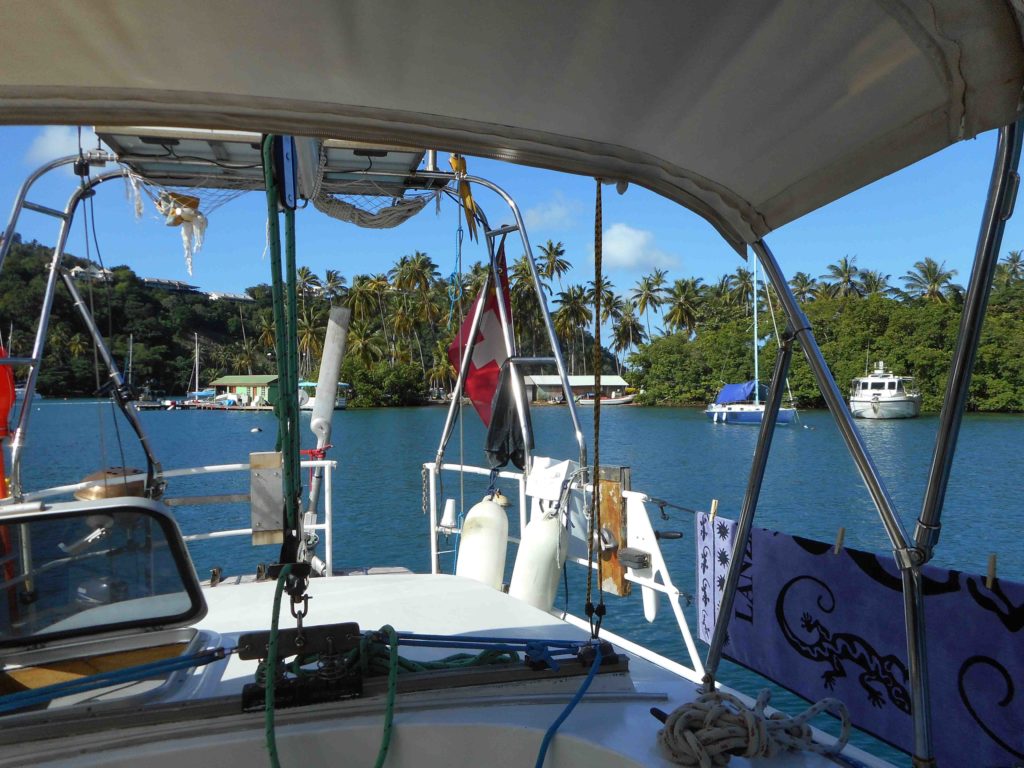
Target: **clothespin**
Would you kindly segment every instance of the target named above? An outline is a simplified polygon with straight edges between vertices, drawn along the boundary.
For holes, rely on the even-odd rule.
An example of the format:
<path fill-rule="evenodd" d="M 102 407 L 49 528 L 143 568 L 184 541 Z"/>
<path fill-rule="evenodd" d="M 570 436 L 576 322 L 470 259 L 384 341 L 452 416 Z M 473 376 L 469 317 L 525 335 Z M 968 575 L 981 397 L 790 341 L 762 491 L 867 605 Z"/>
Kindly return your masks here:
<path fill-rule="evenodd" d="M 986 588 L 991 590 L 993 588 L 996 577 L 996 571 L 997 557 L 996 553 L 990 553 L 988 560 L 988 568 L 985 583 Z"/>
<path fill-rule="evenodd" d="M 833 551 L 837 556 L 842 548 L 845 536 L 845 527 L 840 527 L 838 530 Z"/>
<path fill-rule="evenodd" d="M 717 515 L 719 503 L 718 499 L 712 499 L 711 503 L 710 518 L 710 522 L 713 523 Z"/>

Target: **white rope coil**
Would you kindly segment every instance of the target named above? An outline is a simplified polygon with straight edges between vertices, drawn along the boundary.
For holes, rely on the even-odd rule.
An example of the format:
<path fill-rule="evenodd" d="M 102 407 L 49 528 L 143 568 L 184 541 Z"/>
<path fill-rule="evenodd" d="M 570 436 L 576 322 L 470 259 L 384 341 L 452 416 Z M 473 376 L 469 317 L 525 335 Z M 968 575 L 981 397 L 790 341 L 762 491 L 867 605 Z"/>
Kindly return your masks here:
<path fill-rule="evenodd" d="M 674 763 L 697 768 L 713 768 L 727 765 L 732 756 L 753 757 L 772 757 L 784 751 L 807 751 L 825 755 L 839 754 L 846 745 L 849 738 L 851 725 L 848 711 L 843 703 L 833 698 L 823 699 L 793 718 L 779 712 L 767 716 L 764 710 L 770 698 L 770 691 L 762 690 L 752 710 L 735 696 L 717 691 L 701 695 L 692 702 L 679 707 L 669 715 L 657 739 Z M 833 744 L 825 745 L 815 742 L 808 722 L 825 711 L 841 719 L 841 733 Z"/>

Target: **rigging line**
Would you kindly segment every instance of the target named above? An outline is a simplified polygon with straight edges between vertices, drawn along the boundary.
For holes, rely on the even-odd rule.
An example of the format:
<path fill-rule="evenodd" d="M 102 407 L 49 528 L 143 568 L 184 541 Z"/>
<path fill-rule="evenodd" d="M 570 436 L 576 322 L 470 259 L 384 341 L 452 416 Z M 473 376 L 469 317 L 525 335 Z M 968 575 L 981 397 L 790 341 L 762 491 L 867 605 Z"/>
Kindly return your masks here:
<path fill-rule="evenodd" d="M 105 268 L 96 230 L 94 202 L 95 193 L 87 199 L 88 220 L 92 238 L 100 268 L 105 272 Z M 118 415 L 114 400 L 114 392 L 109 401 L 116 442 L 121 462 L 121 467 L 127 466 L 123 441 L 118 422 Z M 107 305 L 108 337 L 113 344 L 113 334 L 112 319 L 113 309 L 109 283 L 104 279 L 105 297 Z M 89 235 L 88 230 L 86 236 L 87 242 Z M 98 369 L 97 371 L 97 383 L 98 381 Z"/>
<path fill-rule="evenodd" d="M 766 298 L 773 327 L 777 347 L 778 351 L 782 349 L 781 337 L 779 333 L 775 316 L 769 288 L 771 287 L 766 281 L 765 288 Z M 790 403 L 791 405 L 794 400 L 788 376 L 787 375 L 785 382 Z"/>

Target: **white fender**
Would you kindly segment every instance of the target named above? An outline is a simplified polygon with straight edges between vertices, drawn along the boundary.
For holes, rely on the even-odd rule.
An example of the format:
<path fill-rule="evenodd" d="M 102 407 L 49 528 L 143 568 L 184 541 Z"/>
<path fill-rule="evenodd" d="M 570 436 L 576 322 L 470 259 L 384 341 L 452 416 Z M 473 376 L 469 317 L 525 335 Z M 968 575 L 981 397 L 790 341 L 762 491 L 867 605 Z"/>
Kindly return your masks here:
<path fill-rule="evenodd" d="M 498 589 L 502 589 L 508 540 L 508 520 L 504 507 L 488 496 L 470 509 L 462 525 L 456 567 L 456 575 L 473 579 Z"/>
<path fill-rule="evenodd" d="M 536 514 L 524 530 L 514 566 L 508 594 L 545 611 L 549 611 L 552 607 L 557 593 L 558 585 L 568 546 L 568 535 L 559 515 Z"/>

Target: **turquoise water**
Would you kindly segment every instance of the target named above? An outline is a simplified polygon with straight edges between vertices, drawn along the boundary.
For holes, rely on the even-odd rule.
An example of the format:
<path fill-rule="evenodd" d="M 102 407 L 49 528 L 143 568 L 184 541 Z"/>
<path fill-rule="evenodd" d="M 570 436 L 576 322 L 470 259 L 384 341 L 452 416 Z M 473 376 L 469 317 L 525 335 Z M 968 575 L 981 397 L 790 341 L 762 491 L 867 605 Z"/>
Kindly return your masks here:
<path fill-rule="evenodd" d="M 413 409 L 353 410 L 335 413 L 332 458 L 338 460 L 333 497 L 335 568 L 398 564 L 420 572 L 429 569 L 428 523 L 422 512 L 421 463 L 434 458 L 447 409 L 429 407 Z M 718 498 L 720 516 L 737 517 L 757 436 L 757 428 L 709 424 L 700 410 L 623 407 L 602 410 L 601 463 L 631 466 L 634 488 L 684 507 L 706 510 Z M 997 553 L 1000 577 L 1024 581 L 1024 512 L 1021 508 L 1020 456 L 1024 454 L 1024 417 L 970 414 L 965 420 L 949 488 L 935 565 L 984 573 L 989 553 Z M 776 430 L 756 524 L 832 542 L 843 525 L 846 546 L 879 551 L 890 549 L 880 520 L 827 412 L 801 413 L 799 423 Z M 109 403 L 41 400 L 34 403 L 23 472 L 26 489 L 77 481 L 94 470 L 111 465 L 145 466 L 133 434 L 122 422 L 116 430 Z M 270 413 L 149 411 L 141 416 L 165 469 L 246 461 L 249 452 L 273 450 L 276 425 Z M 857 422 L 907 528 L 911 531 L 920 506 L 938 422 L 934 415 L 903 421 Z M 607 626 L 684 663 L 685 651 L 670 613 L 664 603 L 656 623 L 646 623 L 638 597 L 625 602 L 610 598 Z M 274 562 L 277 548 L 251 549 L 243 539 L 196 544 L 192 555 L 202 577 L 216 564 L 227 572 L 252 571 L 257 562 Z M 685 538 L 662 545 L 678 588 L 693 590 L 692 515 L 668 508 L 670 520 L 653 519 L 656 528 L 684 531 Z M 577 456 L 566 408 L 546 407 L 533 410 L 538 455 Z M 206 506 L 180 511 L 179 522 L 186 533 L 210 529 L 248 527 L 247 508 Z M 469 411 L 464 425 L 455 429 L 445 460 L 483 465 L 483 427 Z M 248 475 L 172 479 L 168 494 L 176 496 L 247 491 Z M 460 488 L 454 475 L 447 475 L 443 495 L 475 503 L 487 485 L 483 478 Z M 723 669 L 724 680 L 755 694 L 761 682 L 747 672 Z M 579 573 L 570 580 L 569 608 L 582 614 L 583 582 Z M 791 712 L 802 708 L 798 701 L 779 692 L 774 701 Z M 592 435 L 592 410 L 581 412 L 585 434 Z M 303 448 L 314 445 L 312 434 L 304 429 Z M 506 482 L 503 489 L 514 499 L 518 489 Z"/>

